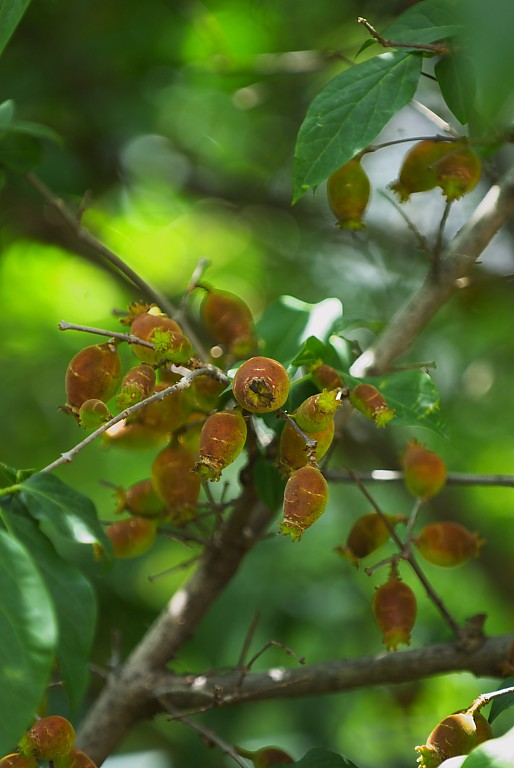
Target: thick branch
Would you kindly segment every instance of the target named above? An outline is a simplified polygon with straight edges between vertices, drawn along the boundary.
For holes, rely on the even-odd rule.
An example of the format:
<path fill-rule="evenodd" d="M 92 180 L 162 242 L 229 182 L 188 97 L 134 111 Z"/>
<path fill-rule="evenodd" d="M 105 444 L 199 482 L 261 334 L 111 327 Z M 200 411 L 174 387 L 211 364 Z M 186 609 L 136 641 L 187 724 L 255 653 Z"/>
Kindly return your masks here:
<path fill-rule="evenodd" d="M 441 255 L 437 280 L 430 274 L 421 287 L 396 314 L 375 343 L 356 360 L 351 369 L 351 374 L 358 377 L 378 375 L 386 371 L 397 357 L 407 350 L 438 309 L 445 303 L 458 288 L 457 280 L 469 274 L 477 259 L 497 232 L 514 212 L 514 167 L 505 174 L 498 185 L 493 186 L 467 222 L 451 241 Z"/>
<path fill-rule="evenodd" d="M 213 603 L 236 572 L 243 558 L 265 530 L 274 513 L 257 500 L 252 483 L 245 488 L 233 512 L 202 557 L 199 566 L 186 585 L 177 592 L 128 659 L 119 675 L 111 678 L 88 714 L 78 734 L 78 744 L 99 766 L 114 749 L 135 721 L 151 715 L 155 711 L 156 701 L 147 681 L 158 669 L 161 674 L 165 666 L 190 637 Z"/>

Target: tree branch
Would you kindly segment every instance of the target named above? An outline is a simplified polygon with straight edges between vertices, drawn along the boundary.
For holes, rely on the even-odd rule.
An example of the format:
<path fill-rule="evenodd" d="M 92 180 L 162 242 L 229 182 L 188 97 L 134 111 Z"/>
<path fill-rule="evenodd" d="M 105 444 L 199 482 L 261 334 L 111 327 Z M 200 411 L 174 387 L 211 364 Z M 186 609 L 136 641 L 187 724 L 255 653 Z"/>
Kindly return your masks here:
<path fill-rule="evenodd" d="M 457 291 L 459 279 L 468 275 L 479 256 L 497 232 L 514 212 L 514 168 L 511 168 L 498 184 L 491 188 L 468 221 L 447 246 L 441 254 L 437 279 L 432 275 L 428 276 L 421 287 L 396 314 L 374 344 L 365 351 L 354 363 L 350 371 L 351 375 L 358 377 L 378 375 L 388 370 L 394 360 L 407 350 L 440 307 Z"/>

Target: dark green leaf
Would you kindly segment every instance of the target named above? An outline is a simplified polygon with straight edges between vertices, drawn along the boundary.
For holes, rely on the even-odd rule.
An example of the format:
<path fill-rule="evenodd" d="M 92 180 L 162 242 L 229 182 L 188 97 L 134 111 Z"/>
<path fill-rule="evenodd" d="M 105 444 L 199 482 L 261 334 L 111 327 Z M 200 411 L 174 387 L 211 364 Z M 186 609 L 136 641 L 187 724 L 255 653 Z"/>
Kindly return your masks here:
<path fill-rule="evenodd" d="M 389 407 L 395 410 L 396 414 L 394 419 L 389 423 L 393 426 L 414 426 L 426 428 L 444 437 L 446 436 L 445 425 L 441 415 L 439 393 L 437 388 L 428 374 L 420 370 L 411 370 L 382 377 L 362 379 L 372 384 L 382 393 Z M 346 384 L 350 386 L 357 384 L 358 380 L 345 373 L 343 376 Z"/>
<path fill-rule="evenodd" d="M 462 764 L 462 768 L 514 768 L 514 727 L 502 736 L 485 742 L 473 750 L 466 758 Z"/>
<path fill-rule="evenodd" d="M 356 768 L 355 764 L 347 758 L 338 754 L 321 749 L 312 749 L 305 754 L 302 759 L 292 764 L 303 768 Z"/>
<path fill-rule="evenodd" d="M 504 711 L 514 706 L 514 691 L 494 699 L 492 703 L 489 718 L 489 722 L 491 723 Z M 501 686 L 496 690 L 502 690 L 514 686 L 514 676 L 503 680 Z"/>
<path fill-rule="evenodd" d="M 384 29 L 380 31 L 383 37 L 389 40 L 400 42 L 429 43 L 455 36 L 461 31 L 462 27 L 456 5 L 452 0 L 423 0 L 407 10 Z"/>
<path fill-rule="evenodd" d="M 253 468 L 253 475 L 255 487 L 259 497 L 264 503 L 268 507 L 272 510 L 279 509 L 282 505 L 286 481 L 281 477 L 277 468 L 273 463 L 264 459 L 258 459 Z"/>
<path fill-rule="evenodd" d="M 35 564 L 23 545 L 11 537 L 4 531 L 0 531 L 0 593 L 1 597 L 0 624 L 0 687 L 3 704 L 3 715 L 0 719 L 0 755 L 11 751 L 23 732 L 34 717 L 49 680 L 57 639 L 57 628 L 55 614 L 47 589 Z"/>
<path fill-rule="evenodd" d="M 308 189 L 317 185 L 370 144 L 394 115 L 413 97 L 420 76 L 421 57 L 401 52 L 388 52 L 347 69 L 330 81 L 312 102 L 298 135 L 295 153 L 294 184 L 294 198 L 295 202 Z"/>
<path fill-rule="evenodd" d="M 263 354 L 273 358 L 288 366 L 295 357 L 304 339 L 310 335 L 309 330 L 321 340 L 329 337 L 335 324 L 339 322 L 342 312 L 342 307 L 340 301 L 336 299 L 327 299 L 317 304 L 309 304 L 289 296 L 282 296 L 267 308 L 257 324 L 256 333 L 264 342 Z"/>
<path fill-rule="evenodd" d="M 7 127 L 11 123 L 14 113 L 14 101 L 10 99 L 3 101 L 0 105 L 0 129 Z"/>
<path fill-rule="evenodd" d="M 2 52 L 27 8 L 31 0 L 3 0 L 0 4 L 0 53 Z"/>
<path fill-rule="evenodd" d="M 63 559 L 26 510 L 19 497 L 13 497 L 10 504 L 5 511 L 9 518 L 9 529 L 27 549 L 37 566 L 53 601 L 57 617 L 58 631 L 57 659 L 62 677 L 73 708 L 77 709 L 87 688 L 89 677 L 87 665 L 93 639 L 96 617 L 96 602 L 93 590 L 89 582 L 77 568 Z"/>
<path fill-rule="evenodd" d="M 80 543 L 99 543 L 108 553 L 111 549 L 109 540 L 105 534 L 99 522 L 95 507 L 91 500 L 67 485 L 60 479 L 52 475 L 44 473 L 37 473 L 24 482 L 21 487 L 22 491 L 22 498 L 31 515 L 37 520 L 48 522 L 55 532 L 69 540 Z"/>
<path fill-rule="evenodd" d="M 12 121 L 8 127 L 10 133 L 18 133 L 28 135 L 40 140 L 48 140 L 59 143 L 61 142 L 61 138 L 58 133 L 48 126 L 36 122 L 28 121 Z"/>
<path fill-rule="evenodd" d="M 31 136 L 9 131 L 0 134 L 0 166 L 22 173 L 32 170 L 39 162 L 41 154 L 41 146 L 38 140 Z"/>
<path fill-rule="evenodd" d="M 6 488 L 16 484 L 17 480 L 17 470 L 5 464 L 0 462 L 0 488 Z"/>
<path fill-rule="evenodd" d="M 309 336 L 304 342 L 294 358 L 291 362 L 292 366 L 298 367 L 311 364 L 317 360 L 324 360 L 327 350 L 326 345 L 315 336 Z"/>
<path fill-rule="evenodd" d="M 474 104 L 476 89 L 476 81 L 473 63 L 469 58 L 456 54 L 441 59 L 436 65 L 434 70 L 443 96 L 448 107 L 462 124 L 466 124 L 469 119 L 470 111 Z"/>

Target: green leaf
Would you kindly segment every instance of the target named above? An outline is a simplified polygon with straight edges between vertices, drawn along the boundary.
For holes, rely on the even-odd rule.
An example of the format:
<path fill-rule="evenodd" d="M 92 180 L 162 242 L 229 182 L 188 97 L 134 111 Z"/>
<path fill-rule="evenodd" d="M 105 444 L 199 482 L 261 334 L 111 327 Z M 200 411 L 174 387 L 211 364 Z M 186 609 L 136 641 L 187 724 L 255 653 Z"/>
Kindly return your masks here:
<path fill-rule="evenodd" d="M 347 758 L 338 754 L 321 749 L 312 749 L 298 761 L 291 764 L 303 768 L 357 768 L 354 763 Z"/>
<path fill-rule="evenodd" d="M 327 352 L 327 345 L 314 336 L 309 336 L 301 346 L 298 352 L 291 362 L 291 365 L 297 367 L 308 365 L 318 360 L 325 360 L 325 356 Z"/>
<path fill-rule="evenodd" d="M 363 381 L 373 384 L 383 395 L 389 407 L 395 410 L 396 414 L 394 419 L 389 423 L 393 426 L 414 426 L 426 428 L 446 438 L 446 428 L 440 412 L 440 399 L 438 390 L 430 376 L 421 370 L 412 370 L 381 377 L 358 380 L 345 373 L 343 374 L 344 382 L 351 386 Z"/>
<path fill-rule="evenodd" d="M 399 42 L 430 43 L 457 35 L 462 29 L 458 12 L 458 7 L 453 0 L 424 0 L 412 7 L 399 16 L 380 33 L 386 39 Z"/>
<path fill-rule="evenodd" d="M 253 477 L 256 490 L 259 497 L 269 509 L 273 510 L 278 509 L 282 506 L 286 480 L 281 477 L 276 465 L 269 461 L 264 459 L 258 459 L 255 463 L 253 469 Z"/>
<path fill-rule="evenodd" d="M 57 617 L 58 631 L 58 643 L 56 653 L 61 674 L 73 708 L 77 709 L 85 693 L 89 681 L 88 664 L 94 633 L 96 618 L 96 602 L 94 592 L 89 582 L 75 566 L 63 560 L 49 540 L 31 517 L 18 497 L 13 497 L 4 512 L 9 517 L 9 529 L 27 549 L 38 568 L 53 602 Z"/>
<path fill-rule="evenodd" d="M 1 54 L 26 10 L 31 0 L 3 0 L 0 4 L 0 52 Z"/>
<path fill-rule="evenodd" d="M 414 95 L 420 74 L 422 57 L 402 52 L 388 52 L 369 60 L 355 65 L 344 71 L 331 80 L 312 102 L 298 134 L 295 152 L 294 183 L 294 201 L 298 200 L 304 192 L 318 184 L 368 146 L 374 140 L 389 121 Z"/>
<path fill-rule="evenodd" d="M 469 57 L 456 54 L 441 59 L 436 65 L 434 71 L 444 99 L 448 107 L 462 124 L 466 124 L 469 119 L 470 112 L 474 104 L 476 89 L 476 80 L 473 63 Z"/>
<path fill-rule="evenodd" d="M 494 699 L 492 703 L 489 718 L 489 722 L 491 723 L 504 711 L 514 706 L 514 691 Z M 514 686 L 514 676 L 503 680 L 501 686 L 496 690 L 503 690 Z"/>
<path fill-rule="evenodd" d="M 43 124 L 31 121 L 20 121 L 12 121 L 8 127 L 9 132 L 28 135 L 40 140 L 49 140 L 61 144 L 62 140 L 58 133 L 48 126 Z"/>
<path fill-rule="evenodd" d="M 31 136 L 20 133 L 16 133 L 9 130 L 0 135 L 0 165 L 6 168 L 20 173 L 24 173 L 33 169 L 39 162 L 41 155 L 41 146 L 38 140 Z"/>
<path fill-rule="evenodd" d="M 466 758 L 462 764 L 462 768 L 514 768 L 514 727 L 502 736 L 485 742 L 474 749 Z"/>
<path fill-rule="evenodd" d="M 0 687 L 3 704 L 3 715 L 0 719 L 0 755 L 11 751 L 23 732 L 34 718 L 50 677 L 57 638 L 56 618 L 48 592 L 39 572 L 28 552 L 22 544 L 12 538 L 4 531 L 0 531 L 0 593 L 1 597 L 0 624 Z"/>
<path fill-rule="evenodd" d="M 100 525 L 94 504 L 90 499 L 67 485 L 57 477 L 46 473 L 37 473 L 22 483 L 21 488 L 22 499 L 30 513 L 36 520 L 48 522 L 56 533 L 71 541 L 86 544 L 99 543 L 107 552 L 111 551 L 110 541 Z"/>
<path fill-rule="evenodd" d="M 14 115 L 14 101 L 10 99 L 6 100 L 0 104 L 0 129 L 7 127 L 11 122 Z"/>

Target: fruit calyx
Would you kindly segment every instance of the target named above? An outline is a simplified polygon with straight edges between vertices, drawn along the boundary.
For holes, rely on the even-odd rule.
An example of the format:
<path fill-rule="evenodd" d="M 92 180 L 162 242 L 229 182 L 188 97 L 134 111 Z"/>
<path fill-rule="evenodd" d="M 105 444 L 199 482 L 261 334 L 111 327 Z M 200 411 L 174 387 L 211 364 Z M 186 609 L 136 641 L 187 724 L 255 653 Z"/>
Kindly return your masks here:
<path fill-rule="evenodd" d="M 288 398 L 290 384 L 288 375 L 283 365 L 270 357 L 255 356 L 244 362 L 236 372 L 232 384 L 233 395 L 240 406 L 250 412 L 257 413 L 271 412 L 277 410 L 283 406 Z"/>

